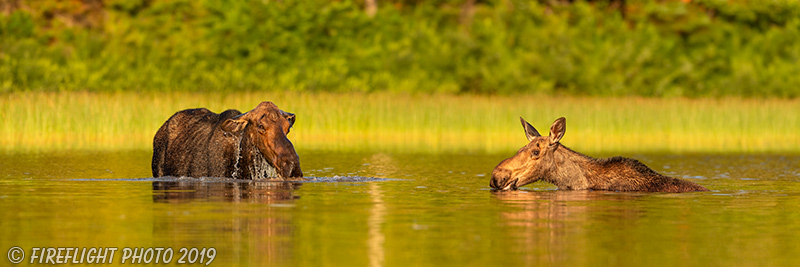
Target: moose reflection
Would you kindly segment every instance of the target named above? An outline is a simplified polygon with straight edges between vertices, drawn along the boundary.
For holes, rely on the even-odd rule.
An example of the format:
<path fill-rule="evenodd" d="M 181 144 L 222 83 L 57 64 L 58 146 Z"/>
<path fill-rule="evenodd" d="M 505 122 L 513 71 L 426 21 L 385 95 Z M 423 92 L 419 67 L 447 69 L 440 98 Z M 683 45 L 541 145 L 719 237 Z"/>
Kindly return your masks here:
<path fill-rule="evenodd" d="M 639 225 L 647 212 L 640 206 L 630 204 L 641 198 L 644 194 L 583 190 L 558 190 L 530 191 L 522 189 L 511 191 L 493 191 L 492 196 L 498 204 L 505 208 L 499 215 L 511 243 L 503 251 L 509 255 L 519 255 L 523 260 L 523 266 L 564 266 L 597 264 L 592 258 L 574 255 L 575 244 L 586 244 L 595 240 L 594 235 L 583 234 L 603 227 L 612 228 L 622 223 Z"/>
<path fill-rule="evenodd" d="M 153 182 L 152 187 L 154 191 L 153 202 L 185 202 L 195 200 L 204 200 L 234 202 L 269 203 L 292 201 L 299 198 L 292 193 L 301 186 L 301 183 L 295 182 L 271 182 L 261 181 L 239 182 L 228 182 L 224 181 L 214 182 L 182 181 L 157 181 Z"/>
<path fill-rule="evenodd" d="M 295 202 L 299 197 L 293 192 L 300 187 L 301 183 L 284 181 L 276 182 L 220 179 L 219 181 L 201 181 L 197 179 L 177 179 L 168 181 L 154 181 L 152 185 L 153 193 L 152 200 L 156 203 L 165 203 L 154 207 L 159 211 L 153 214 L 153 234 L 168 239 L 173 243 L 185 242 L 199 246 L 206 244 L 216 247 L 220 261 L 227 255 L 249 259 L 253 265 L 263 264 L 269 266 L 284 265 L 293 258 L 295 243 L 291 238 L 296 232 L 296 225 L 291 212 L 286 212 L 294 208 Z M 208 238 L 208 236 L 225 236 L 225 238 Z"/>

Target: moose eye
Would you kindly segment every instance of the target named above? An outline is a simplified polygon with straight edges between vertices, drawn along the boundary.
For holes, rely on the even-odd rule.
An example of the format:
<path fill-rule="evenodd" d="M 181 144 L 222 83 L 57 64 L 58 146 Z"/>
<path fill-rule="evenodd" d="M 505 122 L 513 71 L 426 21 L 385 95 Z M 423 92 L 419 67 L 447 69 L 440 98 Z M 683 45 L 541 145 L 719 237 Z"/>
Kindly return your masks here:
<path fill-rule="evenodd" d="M 532 156 L 538 156 L 540 152 L 539 150 L 533 150 L 532 152 Z"/>
<path fill-rule="evenodd" d="M 257 125 L 258 129 L 258 130 L 263 131 L 265 131 L 265 127 L 263 125 L 259 124 Z"/>

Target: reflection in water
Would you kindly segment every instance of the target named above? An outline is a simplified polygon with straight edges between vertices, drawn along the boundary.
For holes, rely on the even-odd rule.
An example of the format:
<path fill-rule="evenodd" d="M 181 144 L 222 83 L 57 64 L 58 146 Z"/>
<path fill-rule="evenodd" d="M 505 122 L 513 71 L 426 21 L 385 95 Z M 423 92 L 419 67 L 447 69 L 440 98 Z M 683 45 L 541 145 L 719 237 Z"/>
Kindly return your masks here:
<path fill-rule="evenodd" d="M 634 221 L 641 216 L 641 211 L 637 209 L 605 209 L 609 206 L 591 204 L 600 201 L 630 201 L 642 196 L 628 193 L 618 194 L 611 194 L 607 192 L 584 190 L 567 190 L 537 191 L 518 190 L 514 191 L 492 191 L 493 196 L 510 209 L 500 213 L 501 217 L 516 244 L 511 247 L 513 252 L 521 254 L 527 266 L 533 266 L 547 264 L 579 263 L 587 266 L 591 262 L 581 262 L 580 256 L 569 251 L 581 251 L 586 252 L 589 248 L 588 242 L 582 242 L 573 237 L 580 237 L 591 236 L 589 222 L 596 221 L 598 216 L 610 216 L 607 221 Z"/>
<path fill-rule="evenodd" d="M 379 183 L 369 183 L 369 192 L 372 202 L 372 206 L 367 220 L 368 234 L 369 265 L 373 267 L 384 266 L 385 258 L 385 235 L 382 228 L 385 221 L 385 217 L 387 212 L 384 200 L 384 194 Z M 371 156 L 366 162 L 369 172 L 378 175 L 394 174 L 398 172 L 396 161 L 389 155 L 379 153 Z"/>
<path fill-rule="evenodd" d="M 206 244 L 217 249 L 219 257 L 231 257 L 229 261 L 243 263 L 247 265 L 281 265 L 292 258 L 292 249 L 294 245 L 291 238 L 294 231 L 291 214 L 285 210 L 292 209 L 297 196 L 293 193 L 301 184 L 293 182 L 265 182 L 261 181 L 235 182 L 158 181 L 154 181 L 152 186 L 153 190 L 153 202 L 170 204 L 163 207 L 168 210 L 166 216 L 156 216 L 153 225 L 154 236 L 167 236 L 175 239 L 173 243 L 185 242 L 189 245 L 197 247 Z M 270 205 L 229 205 L 208 212 L 212 214 L 185 214 L 187 208 L 177 204 L 193 204 L 201 205 L 205 202 L 221 202 L 254 204 L 265 203 Z M 222 232 L 225 238 L 219 237 Z"/>
<path fill-rule="evenodd" d="M 381 228 L 385 221 L 386 209 L 383 199 L 383 193 L 378 183 L 370 183 L 369 186 L 371 199 L 373 203 L 367 222 L 368 230 L 368 239 L 369 261 L 371 267 L 384 266 L 385 255 L 384 246 L 385 236 Z"/>
<path fill-rule="evenodd" d="M 154 247 L 216 247 L 218 257 L 210 266 L 251 266 L 396 265 L 425 266 L 460 265 L 495 266 L 684 266 L 796 266 L 800 243 L 800 155 L 630 155 L 674 177 L 691 177 L 715 192 L 679 194 L 648 193 L 644 194 L 589 191 L 550 191 L 554 186 L 542 183 L 529 185 L 530 191 L 490 192 L 485 175 L 506 155 L 461 154 L 455 155 L 413 155 L 376 153 L 302 152 L 306 168 L 321 176 L 297 183 L 233 181 L 212 179 L 142 178 L 150 175 L 151 151 L 135 152 L 123 151 L 110 153 L 30 154 L 0 155 L 0 243 L 24 248 L 69 246 Z M 402 179 L 390 181 L 356 178 L 352 175 Z"/>
<path fill-rule="evenodd" d="M 245 202 L 254 203 L 268 203 L 279 202 L 296 199 L 297 197 L 293 195 L 293 190 L 297 189 L 301 184 L 296 182 L 269 182 L 259 181 L 237 182 L 207 182 L 185 181 L 153 181 L 153 188 L 154 192 L 153 197 L 153 202 L 183 202 L 201 199 L 215 201 Z"/>
<path fill-rule="evenodd" d="M 381 177 L 400 177 L 402 172 L 399 167 L 398 161 L 392 156 L 388 154 L 380 153 L 376 153 L 362 160 L 367 166 L 366 171 L 369 173 L 374 174 Z"/>

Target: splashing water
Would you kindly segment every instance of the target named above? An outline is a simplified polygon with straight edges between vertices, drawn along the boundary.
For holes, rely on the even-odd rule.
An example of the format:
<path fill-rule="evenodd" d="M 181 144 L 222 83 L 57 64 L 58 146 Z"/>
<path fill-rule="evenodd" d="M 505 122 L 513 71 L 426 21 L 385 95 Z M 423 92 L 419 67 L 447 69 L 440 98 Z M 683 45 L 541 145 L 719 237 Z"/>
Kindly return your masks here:
<path fill-rule="evenodd" d="M 257 180 L 262 179 L 279 178 L 276 170 L 266 159 L 258 149 L 254 149 L 254 155 L 252 164 L 248 168 L 251 174 L 252 179 Z"/>
<path fill-rule="evenodd" d="M 234 169 L 231 175 L 232 178 L 237 178 L 239 169 L 238 165 L 241 157 L 241 142 L 243 133 L 241 134 L 240 134 L 236 142 L 235 143 L 235 158 Z"/>
<path fill-rule="evenodd" d="M 250 178 L 254 180 L 265 179 L 279 178 L 276 170 L 266 159 L 258 149 L 253 149 L 254 153 L 252 164 L 247 167 L 251 175 Z M 243 133 L 238 136 L 236 143 L 235 144 L 235 156 L 234 169 L 231 175 L 232 178 L 237 179 L 242 179 L 238 177 L 240 168 L 239 164 L 242 158 L 241 151 L 241 143 L 243 139 Z"/>

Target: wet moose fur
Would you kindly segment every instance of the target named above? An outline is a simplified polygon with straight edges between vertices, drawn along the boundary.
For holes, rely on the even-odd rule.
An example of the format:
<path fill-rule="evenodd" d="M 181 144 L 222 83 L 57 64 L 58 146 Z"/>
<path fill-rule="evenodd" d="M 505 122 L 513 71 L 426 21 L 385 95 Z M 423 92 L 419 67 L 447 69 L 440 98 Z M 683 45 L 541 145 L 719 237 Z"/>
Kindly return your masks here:
<path fill-rule="evenodd" d="M 243 179 L 281 178 L 302 177 L 298 156 L 291 142 L 286 137 L 295 120 L 295 115 L 281 110 L 271 102 L 263 102 L 254 109 L 244 114 L 237 110 L 226 110 L 220 114 L 214 113 L 205 108 L 189 109 L 177 112 L 162 125 L 154 137 L 153 146 L 152 173 L 154 177 L 169 176 L 204 177 L 223 177 Z"/>
<path fill-rule="evenodd" d="M 523 119 L 520 119 L 528 139 L 529 143 L 518 151 L 516 155 L 503 161 L 493 170 L 490 184 L 492 188 L 501 190 L 516 189 L 527 184 L 541 180 L 554 184 L 560 189 L 577 190 L 637 191 L 644 192 L 675 192 L 708 191 L 706 188 L 692 182 L 662 175 L 654 171 L 637 160 L 623 157 L 615 157 L 604 159 L 596 159 L 576 152 L 558 143 L 566 131 L 566 121 L 563 117 L 556 120 L 551 127 L 549 137 L 542 137 L 536 129 Z"/>

